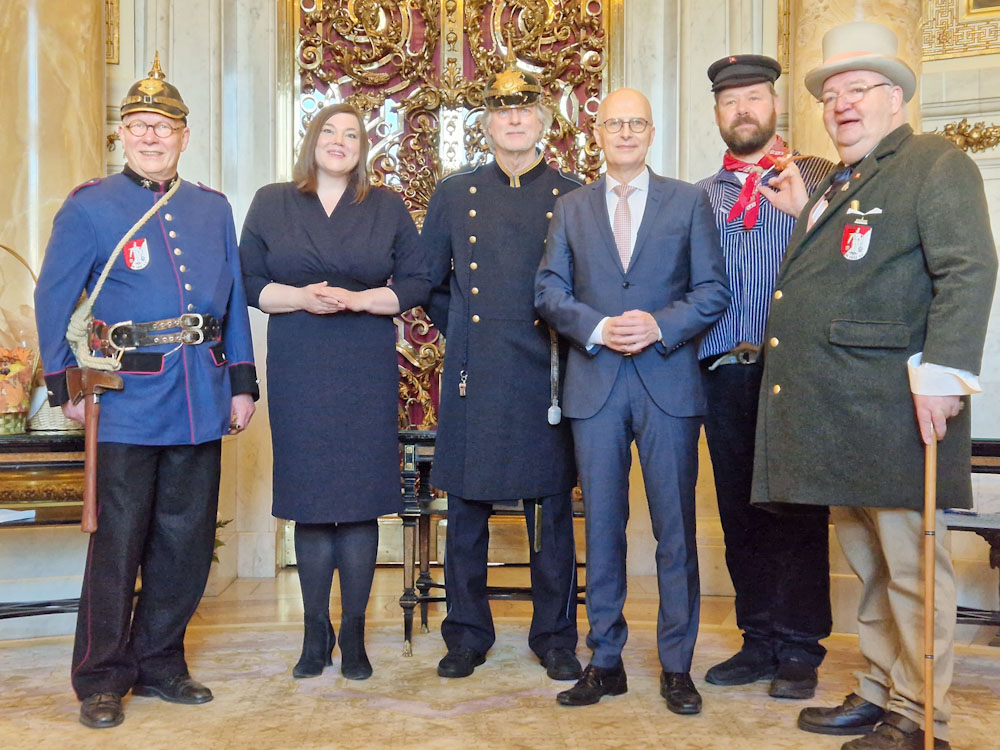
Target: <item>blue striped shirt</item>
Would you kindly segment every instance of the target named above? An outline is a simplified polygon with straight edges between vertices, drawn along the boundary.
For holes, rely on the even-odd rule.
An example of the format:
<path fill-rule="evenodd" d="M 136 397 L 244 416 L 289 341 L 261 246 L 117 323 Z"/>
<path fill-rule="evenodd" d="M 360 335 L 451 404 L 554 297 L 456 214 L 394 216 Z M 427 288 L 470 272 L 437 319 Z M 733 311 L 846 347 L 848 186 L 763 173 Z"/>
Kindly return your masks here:
<path fill-rule="evenodd" d="M 777 274 L 796 220 L 772 206 L 763 195 L 759 196 L 760 207 L 757 223 L 752 229 L 745 229 L 742 214 L 729 223 L 727 217 L 742 188 L 742 183 L 735 173 L 723 169 L 714 175 L 695 183 L 707 192 L 715 214 L 732 294 L 732 301 L 723 315 L 707 332 L 700 344 L 699 358 L 715 357 L 729 351 L 742 341 L 759 346 L 762 342 Z M 809 157 L 797 162 L 807 190 L 811 194 L 833 168 L 833 163 L 818 157 Z M 777 173 L 771 169 L 761 181 L 766 185 Z"/>

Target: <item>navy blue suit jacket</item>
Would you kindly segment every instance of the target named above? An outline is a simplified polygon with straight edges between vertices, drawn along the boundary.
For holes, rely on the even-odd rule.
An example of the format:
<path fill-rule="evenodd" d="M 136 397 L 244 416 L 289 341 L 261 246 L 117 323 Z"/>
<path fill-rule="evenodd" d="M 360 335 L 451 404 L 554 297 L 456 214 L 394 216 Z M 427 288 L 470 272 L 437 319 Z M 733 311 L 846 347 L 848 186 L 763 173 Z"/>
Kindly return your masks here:
<path fill-rule="evenodd" d="M 632 358 L 649 396 L 660 409 L 676 418 L 703 415 L 706 405 L 697 358 L 697 337 L 725 311 L 731 296 L 713 213 L 705 192 L 693 185 L 651 173 L 647 202 L 628 270 L 622 269 L 608 215 L 604 177 L 557 200 L 536 282 L 536 307 L 544 318 L 575 345 L 569 353 L 562 409 L 568 418 L 586 419 L 597 413 L 609 397 L 624 355 L 603 346 L 585 347 L 590 336 L 602 318 L 637 309 L 651 313 L 659 326 L 663 339 Z"/>

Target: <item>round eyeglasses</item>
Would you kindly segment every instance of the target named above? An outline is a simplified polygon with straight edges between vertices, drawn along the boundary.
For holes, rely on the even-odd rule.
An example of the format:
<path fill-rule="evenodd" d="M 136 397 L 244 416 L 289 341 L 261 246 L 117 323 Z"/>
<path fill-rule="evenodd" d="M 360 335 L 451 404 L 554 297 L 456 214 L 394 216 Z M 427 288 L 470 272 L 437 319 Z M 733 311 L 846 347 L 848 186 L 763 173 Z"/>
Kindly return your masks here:
<path fill-rule="evenodd" d="M 183 130 L 183 126 L 173 127 L 165 122 L 161 121 L 152 126 L 141 120 L 134 120 L 124 125 L 133 136 L 140 137 L 144 136 L 149 129 L 152 129 L 155 135 L 160 138 L 169 138 L 175 131 Z"/>
<path fill-rule="evenodd" d="M 607 119 L 597 125 L 604 128 L 608 133 L 616 133 L 620 132 L 627 122 L 630 131 L 633 133 L 642 133 L 650 123 L 646 119 L 637 117 L 626 120 L 617 118 Z"/>

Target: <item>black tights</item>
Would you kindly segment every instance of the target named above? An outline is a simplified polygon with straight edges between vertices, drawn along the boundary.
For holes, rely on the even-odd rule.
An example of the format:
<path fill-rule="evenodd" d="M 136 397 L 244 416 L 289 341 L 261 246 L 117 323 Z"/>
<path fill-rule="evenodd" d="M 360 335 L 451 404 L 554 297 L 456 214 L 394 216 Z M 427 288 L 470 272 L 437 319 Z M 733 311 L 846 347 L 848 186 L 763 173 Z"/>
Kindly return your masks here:
<path fill-rule="evenodd" d="M 376 561 L 378 538 L 378 521 L 374 520 L 351 523 L 311 524 L 295 523 L 294 538 L 298 574 L 302 593 L 305 619 L 325 619 L 329 617 L 330 596 L 334 569 L 339 570 L 342 615 L 346 617 L 364 616 L 370 593 Z"/>

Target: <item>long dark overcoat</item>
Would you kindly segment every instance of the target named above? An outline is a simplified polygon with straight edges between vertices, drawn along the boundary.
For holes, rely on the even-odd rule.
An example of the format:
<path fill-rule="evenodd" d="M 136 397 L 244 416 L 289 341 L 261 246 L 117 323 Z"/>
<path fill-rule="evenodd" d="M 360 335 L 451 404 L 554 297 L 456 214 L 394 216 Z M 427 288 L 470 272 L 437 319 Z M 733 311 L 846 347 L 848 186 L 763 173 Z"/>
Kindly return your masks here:
<path fill-rule="evenodd" d="M 906 124 L 891 132 L 856 168 L 843 189 L 837 189 L 821 217 L 807 230 L 807 218 L 833 178 L 814 192 L 793 234 L 777 280 L 765 344 L 766 353 L 756 440 L 753 503 L 773 502 L 847 506 L 923 508 L 923 452 L 907 375 L 907 358 L 922 351 L 924 361 L 978 373 L 997 268 L 981 174 L 972 160 L 940 136 L 915 135 Z M 969 408 L 949 421 L 945 439 L 939 445 L 938 506 L 971 508 Z M 847 235 L 860 226 L 851 208 L 864 214 L 870 233 L 867 249 L 848 246 Z"/>
<path fill-rule="evenodd" d="M 556 426 L 548 425 L 547 412 L 550 405 L 550 333 L 534 308 L 534 282 L 555 200 L 582 183 L 549 167 L 540 157 L 536 164 L 521 175 L 509 175 L 495 162 L 447 178 L 440 183 L 430 203 L 421 236 L 436 286 L 427 312 L 445 334 L 447 343 L 432 480 L 434 486 L 465 499 L 487 501 L 543 497 L 570 490 L 577 480 L 568 420 Z M 467 372 L 466 396 L 459 395 L 461 372 Z"/>

